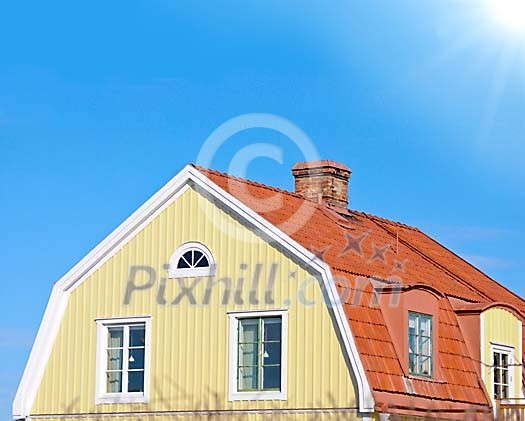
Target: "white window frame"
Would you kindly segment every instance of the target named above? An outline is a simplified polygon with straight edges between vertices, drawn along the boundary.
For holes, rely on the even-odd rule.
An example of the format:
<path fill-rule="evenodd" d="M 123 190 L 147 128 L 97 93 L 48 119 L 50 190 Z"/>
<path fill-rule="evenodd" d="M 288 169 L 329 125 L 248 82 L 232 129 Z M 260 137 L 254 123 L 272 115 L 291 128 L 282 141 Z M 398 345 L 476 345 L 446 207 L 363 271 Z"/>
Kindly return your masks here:
<path fill-rule="evenodd" d="M 492 399 L 497 399 L 494 398 L 495 390 L 494 375 L 494 371 L 497 367 L 494 367 L 494 353 L 505 354 L 509 356 L 509 366 L 508 370 L 509 378 L 509 394 L 508 398 L 502 398 L 502 400 L 515 398 L 515 383 L 514 385 L 515 366 L 512 364 L 515 364 L 515 355 L 516 349 L 515 347 L 491 342 L 490 347 L 490 363 L 491 367 L 490 374 L 490 382 L 492 386 Z"/>
<path fill-rule="evenodd" d="M 408 362 L 409 364 L 408 371 L 411 376 L 425 378 L 434 378 L 434 363 L 436 355 L 435 356 L 434 341 L 434 315 L 426 314 L 414 311 L 408 311 L 408 339 L 409 343 L 408 348 Z M 430 355 L 423 355 L 421 352 L 420 341 L 421 335 L 417 330 L 415 335 L 417 340 L 416 348 L 414 352 L 410 352 L 410 318 L 413 314 L 416 318 L 419 327 L 421 318 L 425 319 L 430 320 Z M 422 356 L 430 359 L 430 373 L 411 372 L 410 367 L 410 359 L 411 355 L 416 355 L 416 362 Z"/>
<path fill-rule="evenodd" d="M 264 310 L 262 311 L 236 311 L 228 313 L 229 321 L 229 401 L 260 400 L 287 400 L 287 378 L 288 346 L 288 310 Z M 259 317 L 280 317 L 282 330 L 281 335 L 281 386 L 279 391 L 250 391 L 248 392 L 238 391 L 237 373 L 238 351 L 239 319 L 250 318 L 257 318 Z"/>
<path fill-rule="evenodd" d="M 169 278 L 179 278 L 201 276 L 214 276 L 216 272 L 216 264 L 212 254 L 206 246 L 198 242 L 189 242 L 180 246 L 174 253 L 170 259 L 168 274 Z M 197 268 L 176 268 L 180 259 L 185 253 L 192 249 L 197 250 L 204 254 L 209 263 L 209 267 Z"/>
<path fill-rule="evenodd" d="M 102 318 L 96 319 L 97 331 L 96 377 L 95 404 L 143 403 L 149 402 L 150 382 L 151 350 L 151 316 L 139 316 L 135 317 L 115 318 Z M 107 359 L 108 328 L 126 325 L 135 325 L 133 324 L 145 323 L 145 345 L 144 368 L 144 392 L 111 393 L 107 393 L 107 383 L 106 379 Z"/>

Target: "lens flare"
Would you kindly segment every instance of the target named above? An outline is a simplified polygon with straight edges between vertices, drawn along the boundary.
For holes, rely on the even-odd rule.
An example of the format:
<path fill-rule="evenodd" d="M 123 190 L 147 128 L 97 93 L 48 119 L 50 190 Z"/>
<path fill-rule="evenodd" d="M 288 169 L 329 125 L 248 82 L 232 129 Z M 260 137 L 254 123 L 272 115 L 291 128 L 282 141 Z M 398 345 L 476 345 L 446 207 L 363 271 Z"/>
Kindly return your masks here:
<path fill-rule="evenodd" d="M 509 32 L 521 34 L 525 36 L 525 0 L 487 0 L 488 13 L 494 18 L 497 23 Z"/>

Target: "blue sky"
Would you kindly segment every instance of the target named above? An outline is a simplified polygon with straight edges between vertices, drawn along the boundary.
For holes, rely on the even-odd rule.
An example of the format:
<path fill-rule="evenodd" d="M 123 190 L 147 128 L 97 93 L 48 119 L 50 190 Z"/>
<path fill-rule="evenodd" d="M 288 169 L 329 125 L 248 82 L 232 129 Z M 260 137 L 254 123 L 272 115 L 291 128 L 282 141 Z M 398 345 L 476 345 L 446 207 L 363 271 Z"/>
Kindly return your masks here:
<path fill-rule="evenodd" d="M 524 258 L 523 235 L 525 128 L 525 40 L 497 25 L 480 5 L 485 0 L 335 1 L 196 2 L 168 0 L 143 1 L 39 2 L 4 2 L 0 8 L 0 230 L 0 274 L 4 315 L 0 322 L 0 418 L 9 419 L 11 401 L 54 282 L 186 164 L 195 161 L 203 142 L 220 124 L 237 115 L 256 112 L 278 114 L 298 124 L 312 138 L 321 156 L 345 162 L 354 170 L 350 190 L 351 207 L 418 226 L 523 296 L 522 270 Z M 273 143 L 282 149 L 283 165 L 264 157 L 249 165 L 247 176 L 266 183 L 292 189 L 291 165 L 304 158 L 292 141 L 270 130 L 254 129 L 231 137 L 214 157 L 212 167 L 225 171 L 238 150 L 255 142 Z"/>

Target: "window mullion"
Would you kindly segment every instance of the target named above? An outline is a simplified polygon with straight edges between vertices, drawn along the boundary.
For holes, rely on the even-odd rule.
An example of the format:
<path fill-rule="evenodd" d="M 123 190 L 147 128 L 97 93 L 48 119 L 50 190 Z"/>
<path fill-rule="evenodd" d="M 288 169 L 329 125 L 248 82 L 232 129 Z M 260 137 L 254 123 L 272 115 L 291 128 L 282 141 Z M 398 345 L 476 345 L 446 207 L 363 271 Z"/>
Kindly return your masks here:
<path fill-rule="evenodd" d="M 420 316 L 416 316 L 416 368 L 416 372 L 420 374 L 421 360 L 420 335 L 420 331 L 421 325 L 420 320 Z"/>
<path fill-rule="evenodd" d="M 237 390 L 241 389 L 240 384 L 240 379 L 241 359 L 241 349 L 240 342 L 241 336 L 240 338 L 241 332 L 241 319 L 238 319 L 237 322 L 237 345 L 236 343 L 237 349 L 237 361 L 236 378 Z"/>
<path fill-rule="evenodd" d="M 106 379 L 105 385 L 103 390 L 107 393 L 109 388 L 108 374 L 109 368 L 109 328 L 105 326 L 104 325 L 103 334 L 103 335 L 104 351 L 102 359 L 102 367 L 104 370 L 104 374 L 102 378 Z"/>
<path fill-rule="evenodd" d="M 258 390 L 263 390 L 263 364 L 264 354 L 263 333 L 264 335 L 263 328 L 263 319 L 259 317 L 259 327 L 258 350 L 259 357 L 258 362 Z"/>
<path fill-rule="evenodd" d="M 122 388 L 122 392 L 127 394 L 128 390 L 128 381 L 129 359 L 129 325 L 124 326 L 123 345 L 123 359 Z"/>

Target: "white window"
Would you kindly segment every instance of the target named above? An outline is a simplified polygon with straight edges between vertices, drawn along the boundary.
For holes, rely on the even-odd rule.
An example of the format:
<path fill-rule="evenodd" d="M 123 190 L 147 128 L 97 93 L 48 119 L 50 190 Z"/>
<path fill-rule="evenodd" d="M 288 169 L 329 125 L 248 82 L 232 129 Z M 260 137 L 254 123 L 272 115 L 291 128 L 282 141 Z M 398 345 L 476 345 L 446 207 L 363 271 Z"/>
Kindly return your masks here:
<path fill-rule="evenodd" d="M 151 321 L 150 317 L 133 317 L 127 318 L 97 319 L 97 349 L 96 404 L 109 403 L 144 403 L 148 401 L 149 391 L 149 375 L 151 344 Z"/>
<path fill-rule="evenodd" d="M 496 399 L 503 399 L 512 398 L 513 382 L 513 360 L 514 348 L 506 346 L 491 344 L 492 366 L 493 397 Z"/>
<path fill-rule="evenodd" d="M 433 320 L 432 316 L 410 312 L 409 317 L 409 374 L 419 376 L 432 377 L 433 373 Z"/>
<path fill-rule="evenodd" d="M 230 401 L 237 400 L 286 400 L 287 396 L 287 311 L 258 311 L 256 312 L 233 312 L 229 314 L 230 322 L 230 340 L 229 397 Z"/>
<path fill-rule="evenodd" d="M 176 250 L 170 260 L 169 273 L 170 278 L 190 277 L 199 276 L 211 276 L 215 275 L 215 270 L 216 266 L 212 255 L 208 248 L 200 243 L 192 242 L 184 244 Z"/>

